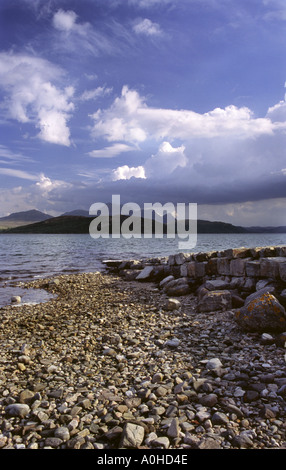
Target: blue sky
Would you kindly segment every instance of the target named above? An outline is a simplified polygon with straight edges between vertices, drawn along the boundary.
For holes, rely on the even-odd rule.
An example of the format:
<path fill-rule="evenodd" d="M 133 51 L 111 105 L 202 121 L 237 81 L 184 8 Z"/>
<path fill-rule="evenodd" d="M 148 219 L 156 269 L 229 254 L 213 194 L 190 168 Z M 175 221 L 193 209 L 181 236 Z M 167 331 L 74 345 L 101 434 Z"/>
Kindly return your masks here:
<path fill-rule="evenodd" d="M 241 225 L 286 225 L 286 117 L 285 86 L 286 2 L 281 0 L 0 0 L 0 217 L 13 212 L 35 208 L 53 215 L 80 208 L 88 210 L 94 202 L 111 202 L 111 194 L 120 194 L 122 202 L 173 202 L 198 203 L 199 218 L 223 221 Z"/>

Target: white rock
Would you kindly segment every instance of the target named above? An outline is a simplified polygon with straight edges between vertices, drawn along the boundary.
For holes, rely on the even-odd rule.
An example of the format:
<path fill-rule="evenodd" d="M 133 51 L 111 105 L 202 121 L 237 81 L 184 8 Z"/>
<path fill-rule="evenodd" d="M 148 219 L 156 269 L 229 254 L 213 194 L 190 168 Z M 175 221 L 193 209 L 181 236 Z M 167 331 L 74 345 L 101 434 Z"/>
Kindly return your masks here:
<path fill-rule="evenodd" d="M 121 437 L 120 447 L 134 448 L 135 447 L 140 446 L 143 441 L 145 432 L 144 427 L 133 423 L 132 423 L 127 422 L 125 426 L 122 433 L 122 439 Z"/>
<path fill-rule="evenodd" d="M 211 358 L 206 364 L 206 368 L 210 370 L 214 369 L 218 369 L 218 368 L 222 367 L 222 364 L 219 358 Z"/>

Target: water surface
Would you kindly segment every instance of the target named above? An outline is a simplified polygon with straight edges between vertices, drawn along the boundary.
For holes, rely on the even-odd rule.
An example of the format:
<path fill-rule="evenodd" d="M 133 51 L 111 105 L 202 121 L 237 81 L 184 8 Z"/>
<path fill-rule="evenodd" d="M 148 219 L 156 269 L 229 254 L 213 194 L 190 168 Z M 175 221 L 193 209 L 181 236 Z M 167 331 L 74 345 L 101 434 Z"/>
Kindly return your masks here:
<path fill-rule="evenodd" d="M 179 252 L 177 239 L 170 238 L 156 239 L 126 239 L 122 238 L 94 239 L 87 234 L 0 234 L 0 306 L 11 298 L 6 286 L 12 287 L 22 282 L 63 274 L 100 271 L 104 269 L 103 259 L 138 259 L 154 257 L 165 257 Z M 229 248 L 286 245 L 286 234 L 199 234 L 197 245 L 191 252 L 203 252 L 215 250 L 219 251 Z"/>

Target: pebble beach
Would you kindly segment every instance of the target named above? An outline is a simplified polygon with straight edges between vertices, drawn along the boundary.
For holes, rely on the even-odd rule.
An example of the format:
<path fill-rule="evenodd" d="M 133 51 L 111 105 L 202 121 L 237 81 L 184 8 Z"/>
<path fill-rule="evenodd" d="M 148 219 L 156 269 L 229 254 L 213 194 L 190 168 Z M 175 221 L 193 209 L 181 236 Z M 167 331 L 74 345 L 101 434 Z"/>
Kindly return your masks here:
<path fill-rule="evenodd" d="M 235 321 L 235 310 L 208 312 L 198 312 L 196 294 L 183 296 L 178 307 L 168 308 L 167 296 L 155 283 L 126 281 L 114 274 L 100 272 L 60 276 L 28 283 L 25 287 L 45 289 L 56 296 L 45 303 L 9 305 L 0 309 L 0 449 L 9 449 L 186 449 L 286 449 L 286 371 L 285 348 L 269 335 L 243 332 Z"/>

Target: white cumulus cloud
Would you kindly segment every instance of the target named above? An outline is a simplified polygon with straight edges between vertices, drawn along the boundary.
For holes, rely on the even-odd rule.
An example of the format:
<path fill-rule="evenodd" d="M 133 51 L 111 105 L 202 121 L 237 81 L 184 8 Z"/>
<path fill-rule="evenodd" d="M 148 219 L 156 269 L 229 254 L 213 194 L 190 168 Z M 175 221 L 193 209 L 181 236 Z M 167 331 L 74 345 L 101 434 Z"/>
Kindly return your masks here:
<path fill-rule="evenodd" d="M 153 151 L 143 164 L 146 180 L 153 179 L 169 182 L 172 178 L 174 170 L 180 180 L 180 188 L 191 186 L 212 188 L 216 187 L 220 188 L 223 181 L 234 181 L 239 187 L 239 181 L 244 183 L 252 179 L 256 181 L 262 178 L 266 178 L 272 173 L 286 166 L 282 163 L 285 159 L 283 151 L 286 133 L 286 109 L 284 101 L 270 108 L 264 117 L 256 117 L 249 108 L 230 105 L 224 108 L 216 108 L 202 114 L 188 109 L 168 109 L 152 107 L 147 104 L 147 100 L 136 91 L 124 86 L 121 93 L 108 108 L 97 110 L 91 117 L 93 121 L 92 137 L 96 139 L 104 139 L 113 145 L 117 142 L 143 150 L 152 145 L 157 147 L 157 152 Z M 122 179 L 131 174 L 129 166 L 123 166 L 113 172 L 117 179 Z M 136 163 L 133 168 L 139 168 Z"/>
<path fill-rule="evenodd" d="M 167 174 L 171 174 L 177 167 L 185 167 L 188 161 L 186 156 L 184 152 L 186 147 L 182 146 L 175 148 L 170 143 L 165 141 L 160 146 L 158 152 L 145 162 L 144 166 L 146 175 L 148 177 L 155 177 L 159 176 L 161 177 Z"/>
<path fill-rule="evenodd" d="M 5 94 L 5 99 L 2 107 L 5 111 L 8 117 L 23 123 L 32 123 L 36 128 L 40 129 L 39 138 L 47 142 L 68 146 L 70 145 L 70 131 L 68 125 L 68 121 L 74 108 L 73 102 L 71 101 L 74 91 L 72 87 L 60 88 L 54 84 L 61 80 L 63 73 L 59 67 L 55 66 L 48 61 L 37 57 L 19 54 L 1 52 L 0 55 L 0 89 L 2 88 Z"/>
<path fill-rule="evenodd" d="M 143 142 L 148 138 L 173 140 L 174 139 L 189 140 L 193 138 L 212 138 L 217 137 L 252 138 L 262 135 L 271 135 L 277 130 L 281 129 L 281 124 L 275 123 L 267 116 L 263 118 L 255 118 L 249 108 L 245 107 L 239 108 L 233 105 L 222 108 L 217 108 L 206 113 L 202 114 L 189 110 L 178 110 L 159 108 L 154 108 L 147 106 L 145 98 L 140 96 L 138 92 L 124 86 L 120 97 L 117 97 L 109 108 L 98 111 L 91 115 L 94 122 L 91 134 L 95 137 L 103 137 L 110 141 L 120 140 L 135 143 Z M 286 131 L 286 122 L 282 126 Z"/>
<path fill-rule="evenodd" d="M 113 170 L 113 181 L 122 180 L 127 180 L 133 177 L 145 179 L 145 171 L 143 166 L 134 167 L 130 167 L 127 165 L 123 165 L 125 166 L 118 167 L 117 169 Z"/>

